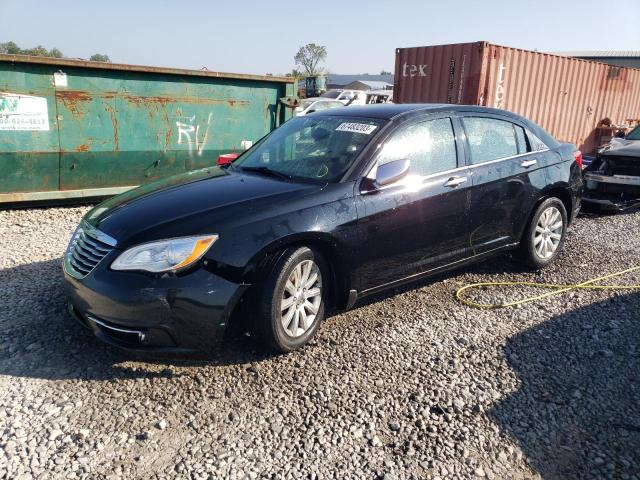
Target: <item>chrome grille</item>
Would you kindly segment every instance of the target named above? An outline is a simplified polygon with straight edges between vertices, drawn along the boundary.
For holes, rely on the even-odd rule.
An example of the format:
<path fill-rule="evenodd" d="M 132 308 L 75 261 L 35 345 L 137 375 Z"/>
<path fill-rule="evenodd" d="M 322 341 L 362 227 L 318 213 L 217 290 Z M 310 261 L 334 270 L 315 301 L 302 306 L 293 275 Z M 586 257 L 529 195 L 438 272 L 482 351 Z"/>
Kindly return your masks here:
<path fill-rule="evenodd" d="M 70 243 L 66 254 L 68 263 L 74 271 L 83 276 L 89 274 L 95 267 L 113 248 L 113 247 L 87 234 L 81 226 L 74 235 Z"/>

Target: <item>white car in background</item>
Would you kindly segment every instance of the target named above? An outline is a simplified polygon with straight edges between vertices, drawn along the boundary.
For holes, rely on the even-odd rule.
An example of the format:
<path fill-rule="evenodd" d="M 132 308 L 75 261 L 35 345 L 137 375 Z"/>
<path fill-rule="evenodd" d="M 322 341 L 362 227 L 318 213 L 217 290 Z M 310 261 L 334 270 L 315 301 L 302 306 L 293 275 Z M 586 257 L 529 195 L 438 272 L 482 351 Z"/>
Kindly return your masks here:
<path fill-rule="evenodd" d="M 298 107 L 295 108 L 294 112 L 295 116 L 302 116 L 318 111 L 339 107 L 344 107 L 344 103 L 340 101 L 328 99 L 320 98 L 310 98 L 306 99 L 303 99 Z"/>
<path fill-rule="evenodd" d="M 367 91 L 356 90 L 331 89 L 321 95 L 319 98 L 328 99 L 334 99 L 341 102 L 345 105 L 366 105 Z"/>
<path fill-rule="evenodd" d="M 393 90 L 370 90 L 366 92 L 366 104 L 372 104 L 393 103 Z"/>

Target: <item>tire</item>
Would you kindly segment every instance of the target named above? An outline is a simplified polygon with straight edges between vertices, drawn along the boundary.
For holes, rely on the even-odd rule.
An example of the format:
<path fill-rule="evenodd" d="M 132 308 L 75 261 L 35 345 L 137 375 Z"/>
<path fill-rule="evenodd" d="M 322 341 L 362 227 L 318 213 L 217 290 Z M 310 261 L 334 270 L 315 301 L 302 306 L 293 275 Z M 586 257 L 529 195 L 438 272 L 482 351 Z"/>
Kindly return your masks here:
<path fill-rule="evenodd" d="M 256 330 L 262 342 L 270 349 L 284 353 L 292 351 L 308 343 L 315 334 L 325 315 L 325 301 L 328 291 L 326 286 L 329 279 L 326 263 L 320 254 L 306 247 L 297 247 L 286 250 L 274 266 L 262 286 L 256 322 Z"/>
<path fill-rule="evenodd" d="M 536 209 L 524 233 L 520 243 L 517 256 L 526 264 L 535 269 L 543 269 L 552 263 L 561 251 L 565 241 L 568 224 L 567 212 L 562 201 L 554 196 L 543 201 Z"/>

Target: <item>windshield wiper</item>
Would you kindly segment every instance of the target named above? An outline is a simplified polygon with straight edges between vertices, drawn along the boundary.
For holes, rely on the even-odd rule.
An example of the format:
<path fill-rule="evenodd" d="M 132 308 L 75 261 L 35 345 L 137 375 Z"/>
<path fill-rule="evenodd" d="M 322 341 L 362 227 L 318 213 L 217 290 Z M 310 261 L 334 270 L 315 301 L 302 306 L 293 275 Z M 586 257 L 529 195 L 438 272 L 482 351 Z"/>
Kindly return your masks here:
<path fill-rule="evenodd" d="M 288 180 L 292 180 L 292 176 L 269 168 L 264 166 L 244 166 L 240 167 L 242 171 L 255 172 L 270 176 L 281 179 Z"/>

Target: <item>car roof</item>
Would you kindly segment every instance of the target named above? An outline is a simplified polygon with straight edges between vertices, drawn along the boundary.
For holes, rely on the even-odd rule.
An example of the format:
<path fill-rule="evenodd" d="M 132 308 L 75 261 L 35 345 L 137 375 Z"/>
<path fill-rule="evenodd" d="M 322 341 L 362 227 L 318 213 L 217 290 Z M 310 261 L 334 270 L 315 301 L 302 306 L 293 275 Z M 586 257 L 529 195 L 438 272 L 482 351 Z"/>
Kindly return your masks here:
<path fill-rule="evenodd" d="M 400 116 L 408 115 L 412 113 L 462 112 L 471 113 L 490 113 L 510 116 L 516 118 L 522 118 L 510 112 L 503 110 L 485 107 L 466 105 L 444 104 L 375 104 L 371 105 L 352 106 L 341 108 L 331 109 L 331 112 L 325 111 L 319 112 L 314 115 L 325 115 L 334 116 L 339 115 L 347 117 L 365 117 L 390 120 Z"/>
<path fill-rule="evenodd" d="M 407 117 L 424 113 L 438 113 L 491 114 L 498 115 L 523 124 L 551 148 L 559 147 L 559 142 L 541 127 L 531 120 L 509 111 L 500 109 L 479 106 L 450 104 L 388 104 L 376 104 L 340 107 L 313 113 L 312 116 L 334 116 L 349 117 L 372 118 L 386 120 L 393 120 L 400 117 Z"/>

